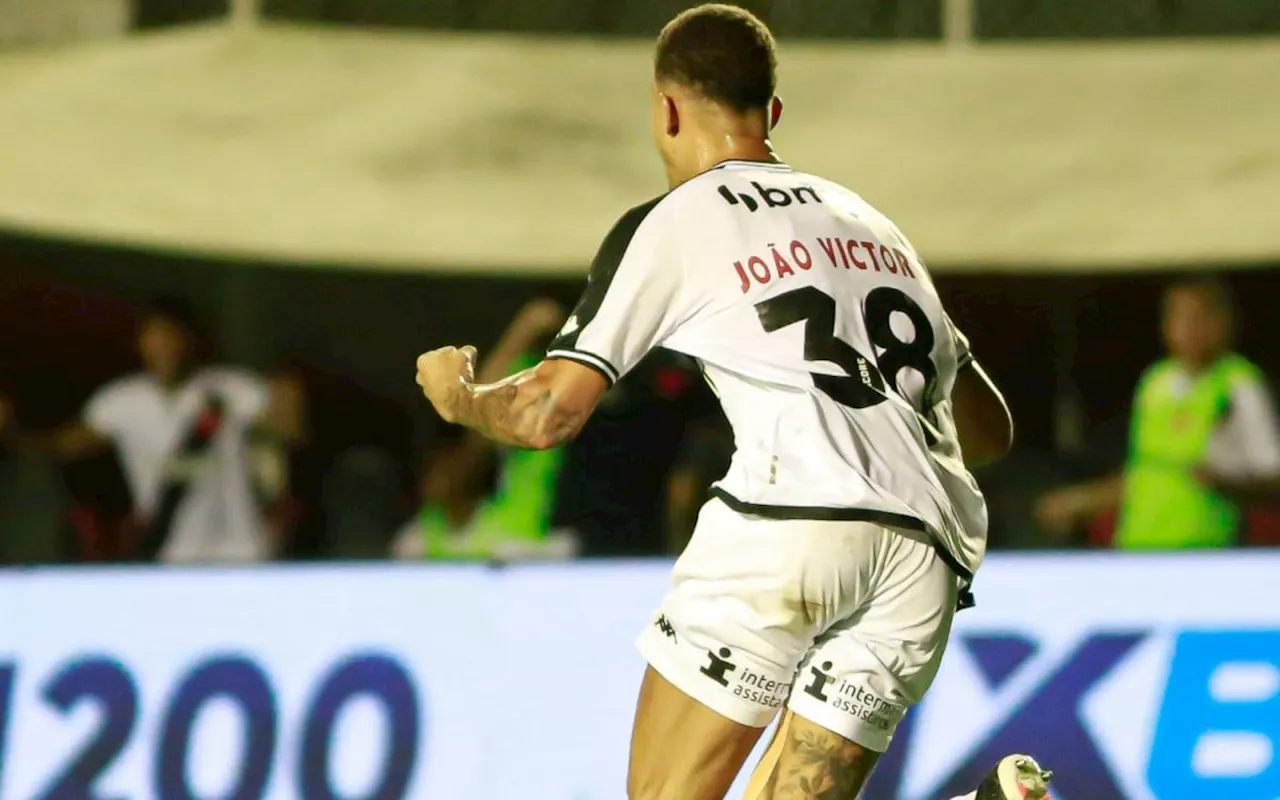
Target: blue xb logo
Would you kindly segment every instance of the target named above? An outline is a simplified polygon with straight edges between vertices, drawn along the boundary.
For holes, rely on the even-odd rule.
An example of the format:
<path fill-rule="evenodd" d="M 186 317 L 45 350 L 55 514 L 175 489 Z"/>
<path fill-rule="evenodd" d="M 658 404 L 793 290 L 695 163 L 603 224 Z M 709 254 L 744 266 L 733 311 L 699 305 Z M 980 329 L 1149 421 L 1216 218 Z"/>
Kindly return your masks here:
<path fill-rule="evenodd" d="M 1160 800 L 1200 800 L 1205 797 L 1280 798 L 1280 630 L 1186 631 L 1177 636 L 1144 778 L 1152 794 Z M 1124 790 L 1083 718 L 1083 700 L 1152 634 L 1148 631 L 1097 633 L 1083 640 L 943 781 L 930 788 L 927 797 L 956 797 L 973 790 L 993 764 L 1006 754 L 1030 750 L 1056 771 L 1055 794 L 1065 800 L 1127 800 Z M 998 690 L 1039 652 L 1038 643 L 1027 636 L 1016 635 L 972 635 L 959 637 L 974 658 L 991 690 Z M 1222 735 L 1261 744 L 1257 749 L 1271 758 L 1250 774 L 1205 775 L 1196 769 L 1197 751 Z M 911 712 L 899 728 L 893 744 L 870 781 L 868 797 L 902 798 L 906 757 L 911 751 L 918 715 Z M 1229 696 L 1218 687 L 1224 669 L 1241 668 L 1270 677 L 1249 693 Z M 948 721 L 963 732 L 964 720 Z"/>

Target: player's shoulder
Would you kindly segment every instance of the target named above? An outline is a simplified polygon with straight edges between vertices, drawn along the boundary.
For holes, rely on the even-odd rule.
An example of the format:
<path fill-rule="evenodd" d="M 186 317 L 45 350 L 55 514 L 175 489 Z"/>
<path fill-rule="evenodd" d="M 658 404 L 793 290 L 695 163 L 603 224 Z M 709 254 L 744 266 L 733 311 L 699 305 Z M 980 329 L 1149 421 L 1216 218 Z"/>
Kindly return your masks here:
<path fill-rule="evenodd" d="M 887 214 L 854 189 L 830 179 L 815 175 L 808 175 L 809 179 L 828 203 L 840 206 L 874 228 L 882 228 L 894 239 L 914 253 L 914 249 L 903 232 Z"/>
<path fill-rule="evenodd" d="M 624 212 L 609 230 L 597 252 L 593 265 L 593 271 L 616 269 L 632 250 L 643 252 L 653 250 L 656 242 L 666 235 L 675 217 L 669 210 L 671 206 L 669 201 L 672 193 L 668 192 L 633 207 Z"/>
<path fill-rule="evenodd" d="M 703 233 L 715 226 L 715 211 L 705 193 L 706 185 L 699 176 L 673 189 L 629 209 L 620 216 L 609 231 L 597 253 L 596 269 L 615 267 L 632 252 L 643 254 L 649 258 L 655 257 L 665 245 L 681 242 L 687 233 L 694 230 Z"/>

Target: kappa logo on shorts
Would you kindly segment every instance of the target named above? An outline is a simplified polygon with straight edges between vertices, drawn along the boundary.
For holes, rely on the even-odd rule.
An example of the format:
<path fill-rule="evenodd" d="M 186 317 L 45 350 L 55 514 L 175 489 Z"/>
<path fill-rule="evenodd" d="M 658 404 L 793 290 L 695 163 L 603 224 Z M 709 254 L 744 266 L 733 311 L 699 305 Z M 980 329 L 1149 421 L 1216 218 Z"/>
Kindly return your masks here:
<path fill-rule="evenodd" d="M 700 668 L 700 672 L 724 687 L 729 687 L 729 682 L 726 676 L 737 669 L 737 665 L 728 660 L 732 655 L 732 651 L 726 647 L 721 647 L 718 655 L 708 650 L 707 654 L 710 660 L 708 665 Z"/>
<path fill-rule="evenodd" d="M 822 663 L 821 668 L 811 667 L 810 672 L 813 680 L 803 689 L 805 693 L 825 703 L 831 700 L 824 690 L 827 685 L 834 682 L 834 678 L 828 673 L 833 667 L 832 662 L 828 661 Z"/>
<path fill-rule="evenodd" d="M 677 635 L 673 626 L 665 615 L 660 615 L 655 622 L 655 626 L 667 637 L 673 641 L 678 643 Z"/>

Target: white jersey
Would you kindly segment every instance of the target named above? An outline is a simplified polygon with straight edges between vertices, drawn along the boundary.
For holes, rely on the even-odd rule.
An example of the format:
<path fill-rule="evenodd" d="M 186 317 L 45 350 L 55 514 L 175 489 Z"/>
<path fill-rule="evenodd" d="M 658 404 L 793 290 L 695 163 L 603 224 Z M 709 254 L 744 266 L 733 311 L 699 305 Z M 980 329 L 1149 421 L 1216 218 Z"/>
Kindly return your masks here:
<path fill-rule="evenodd" d="M 987 518 L 984 497 L 962 461 L 949 399 L 958 370 L 971 360 L 966 341 L 949 320 L 925 266 L 897 227 L 852 191 L 781 164 L 730 161 L 627 213 L 603 242 L 580 303 L 549 350 L 548 357 L 576 360 L 615 381 L 659 345 L 698 359 L 734 430 L 736 450 L 728 472 L 712 491 L 737 511 L 764 517 L 871 521 L 928 531 L 956 572 L 969 579 L 984 558 Z"/>
<path fill-rule="evenodd" d="M 147 374 L 120 379 L 99 390 L 90 400 L 83 415 L 87 425 L 115 443 L 138 514 L 153 520 L 171 477 L 179 471 L 190 478 L 180 491 L 160 557 L 165 562 L 248 562 L 266 559 L 269 550 L 264 520 L 253 492 L 247 449 L 247 431 L 266 409 L 267 395 L 265 384 L 257 377 L 234 369 L 200 369 L 176 390 L 168 391 Z M 183 452 L 184 441 L 216 406 L 218 422 L 207 448 L 195 455 Z"/>

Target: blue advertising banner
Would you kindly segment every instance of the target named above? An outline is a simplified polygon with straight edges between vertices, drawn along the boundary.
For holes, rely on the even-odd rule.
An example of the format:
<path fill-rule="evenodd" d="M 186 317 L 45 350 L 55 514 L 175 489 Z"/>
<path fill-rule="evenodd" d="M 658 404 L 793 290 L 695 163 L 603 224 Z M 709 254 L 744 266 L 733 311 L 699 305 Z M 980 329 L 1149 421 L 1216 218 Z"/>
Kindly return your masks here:
<path fill-rule="evenodd" d="M 2 800 L 248 798 L 441 798 L 445 800 L 618 800 L 624 797 L 627 742 L 642 663 L 632 644 L 665 589 L 669 565 L 655 562 L 511 568 L 356 566 L 229 570 L 91 569 L 14 571 L 0 574 L 0 794 Z M 979 607 L 960 615 L 944 665 L 927 699 L 910 714 L 873 779 L 869 797 L 930 800 L 968 793 L 996 759 L 1010 751 L 1030 751 L 1055 770 L 1061 800 L 1280 799 L 1280 553 L 1190 556 L 993 556 L 978 577 Z"/>

